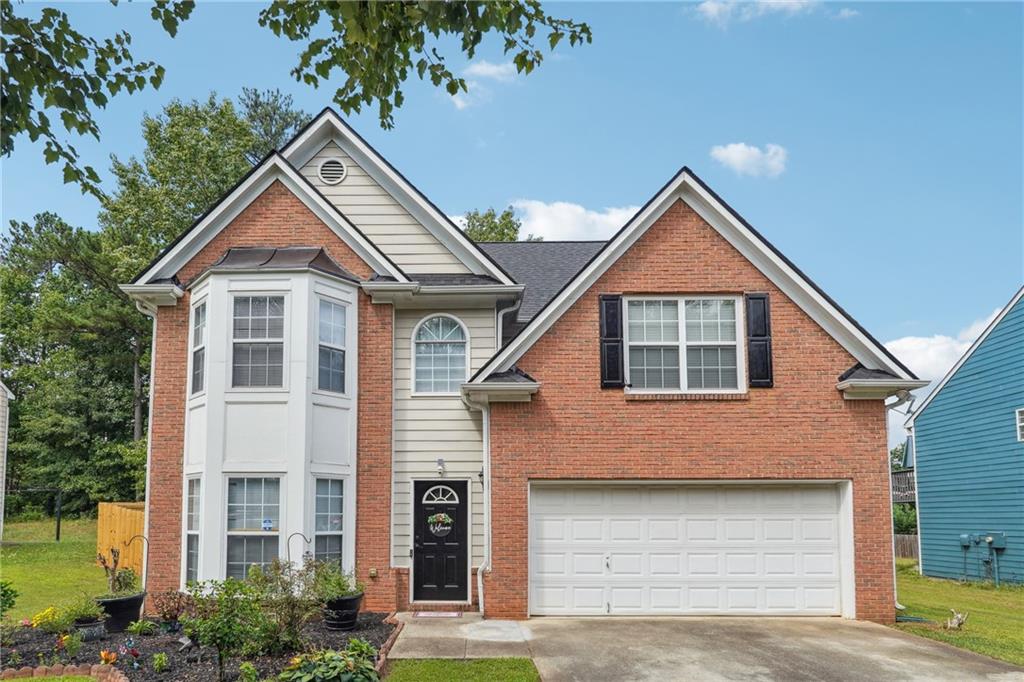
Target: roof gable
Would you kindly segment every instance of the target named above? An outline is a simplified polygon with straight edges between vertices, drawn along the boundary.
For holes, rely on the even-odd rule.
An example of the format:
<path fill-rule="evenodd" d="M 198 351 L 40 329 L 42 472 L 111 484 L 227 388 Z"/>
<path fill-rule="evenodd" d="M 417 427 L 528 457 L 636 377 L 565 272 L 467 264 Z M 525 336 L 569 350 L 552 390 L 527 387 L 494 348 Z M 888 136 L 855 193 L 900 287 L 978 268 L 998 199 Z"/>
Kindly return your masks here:
<path fill-rule="evenodd" d="M 297 167 L 305 166 L 327 143 L 333 142 L 394 199 L 441 244 L 473 274 L 488 275 L 503 284 L 515 284 L 514 280 L 487 254 L 471 240 L 439 209 L 339 116 L 328 107 L 309 123 L 281 152 L 286 159 Z"/>
<path fill-rule="evenodd" d="M 409 282 L 407 275 L 295 169 L 284 157 L 274 152 L 257 165 L 190 227 L 164 249 L 145 270 L 133 280 L 133 284 L 146 284 L 171 277 L 273 183 L 278 180 L 301 201 L 362 259 L 377 272 L 394 278 L 398 281 Z"/>
<path fill-rule="evenodd" d="M 985 329 L 957 362 L 953 366 L 928 395 L 917 410 L 913 412 L 905 422 L 906 427 L 912 428 L 916 420 L 975 353 L 982 346 L 992 333 L 1018 305 L 1024 306 L 1022 299 L 1024 295 L 1024 286 L 1022 286 L 1006 305 Z"/>
<path fill-rule="evenodd" d="M 903 379 L 915 379 L 914 375 L 803 273 L 688 169 L 684 167 L 652 197 L 515 337 L 472 377 L 471 382 L 480 383 L 493 373 L 509 370 L 520 357 L 648 230 L 675 201 L 683 201 L 866 368 L 883 370 Z"/>

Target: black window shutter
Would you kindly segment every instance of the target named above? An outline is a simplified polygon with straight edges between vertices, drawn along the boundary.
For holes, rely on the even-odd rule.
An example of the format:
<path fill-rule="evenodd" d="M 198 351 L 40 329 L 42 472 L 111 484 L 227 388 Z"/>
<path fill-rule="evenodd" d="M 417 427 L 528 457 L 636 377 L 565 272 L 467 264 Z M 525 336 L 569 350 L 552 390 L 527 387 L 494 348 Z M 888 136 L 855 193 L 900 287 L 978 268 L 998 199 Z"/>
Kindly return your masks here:
<path fill-rule="evenodd" d="M 600 295 L 600 342 L 601 388 L 623 388 L 624 384 L 623 341 L 621 295 Z"/>
<path fill-rule="evenodd" d="M 768 293 L 758 293 L 745 295 L 746 307 L 747 344 L 748 356 L 748 378 L 749 386 L 753 388 L 769 388 L 773 386 L 770 313 L 769 298 Z"/>

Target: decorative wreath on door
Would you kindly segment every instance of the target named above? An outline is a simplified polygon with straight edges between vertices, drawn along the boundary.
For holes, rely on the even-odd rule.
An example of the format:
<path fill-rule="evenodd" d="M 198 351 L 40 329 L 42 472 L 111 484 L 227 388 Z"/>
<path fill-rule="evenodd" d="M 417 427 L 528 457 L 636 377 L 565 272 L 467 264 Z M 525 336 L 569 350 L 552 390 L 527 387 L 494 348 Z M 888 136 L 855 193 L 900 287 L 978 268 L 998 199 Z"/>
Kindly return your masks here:
<path fill-rule="evenodd" d="M 443 537 L 449 534 L 453 527 L 454 521 L 450 515 L 442 512 L 433 514 L 427 517 L 427 521 L 428 527 L 433 534 L 438 537 Z"/>

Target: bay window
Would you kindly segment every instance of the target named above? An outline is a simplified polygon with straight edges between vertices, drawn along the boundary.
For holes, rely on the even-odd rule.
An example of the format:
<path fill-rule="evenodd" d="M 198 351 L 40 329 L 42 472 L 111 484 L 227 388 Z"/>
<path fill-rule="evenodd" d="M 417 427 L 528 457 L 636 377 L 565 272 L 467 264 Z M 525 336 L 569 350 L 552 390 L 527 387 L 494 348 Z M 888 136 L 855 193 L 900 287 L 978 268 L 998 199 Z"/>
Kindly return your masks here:
<path fill-rule="evenodd" d="M 232 387 L 283 387 L 284 323 L 284 296 L 253 296 L 234 296 L 233 311 Z"/>
<path fill-rule="evenodd" d="M 345 393 L 345 357 L 346 311 L 345 306 L 320 298 L 318 310 L 318 380 L 317 385 L 319 390 L 340 393 Z"/>
<path fill-rule="evenodd" d="M 315 480 L 314 556 L 316 560 L 341 562 L 342 558 L 343 523 L 343 480 L 319 478 Z"/>
<path fill-rule="evenodd" d="M 626 307 L 627 384 L 634 390 L 673 392 L 736 392 L 741 390 L 742 368 L 742 347 L 739 331 L 740 299 L 736 297 L 703 297 L 627 298 Z"/>
<path fill-rule="evenodd" d="M 265 567 L 278 557 L 280 522 L 280 479 L 265 477 L 229 478 L 227 502 L 227 578 L 246 578 L 250 565 Z"/>
<path fill-rule="evenodd" d="M 206 335 L 206 305 L 205 301 L 193 308 L 192 346 L 191 394 L 203 392 L 205 381 L 205 357 Z"/>
<path fill-rule="evenodd" d="M 187 482 L 186 509 L 186 568 L 185 572 L 186 584 L 192 583 L 197 580 L 200 542 L 199 529 L 200 518 L 199 514 L 200 506 L 200 478 L 189 478 Z"/>

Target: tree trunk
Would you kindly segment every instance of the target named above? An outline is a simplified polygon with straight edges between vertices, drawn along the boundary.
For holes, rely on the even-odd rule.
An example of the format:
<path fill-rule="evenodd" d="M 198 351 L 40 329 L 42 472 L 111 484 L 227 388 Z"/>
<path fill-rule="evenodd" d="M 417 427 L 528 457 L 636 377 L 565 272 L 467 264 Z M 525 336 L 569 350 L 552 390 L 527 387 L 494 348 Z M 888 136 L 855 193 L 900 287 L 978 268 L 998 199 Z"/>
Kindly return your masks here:
<path fill-rule="evenodd" d="M 133 439 L 137 441 L 143 437 L 143 385 L 141 367 L 141 347 L 138 339 L 136 339 L 133 345 Z"/>

